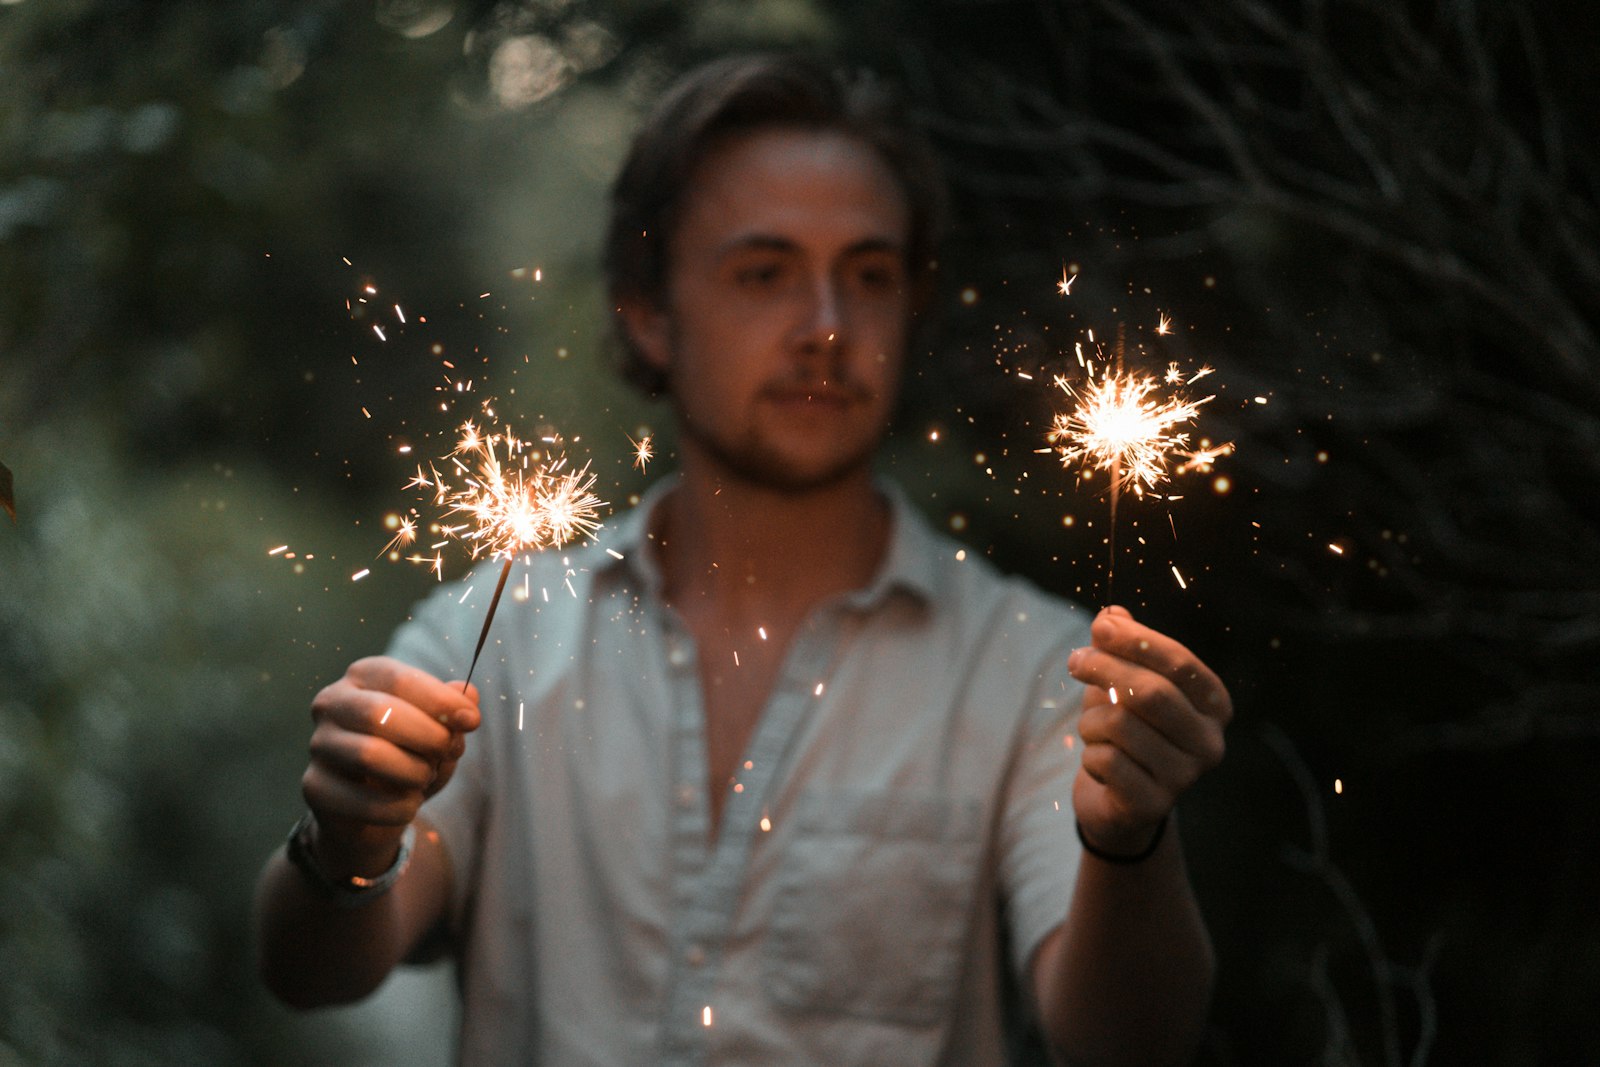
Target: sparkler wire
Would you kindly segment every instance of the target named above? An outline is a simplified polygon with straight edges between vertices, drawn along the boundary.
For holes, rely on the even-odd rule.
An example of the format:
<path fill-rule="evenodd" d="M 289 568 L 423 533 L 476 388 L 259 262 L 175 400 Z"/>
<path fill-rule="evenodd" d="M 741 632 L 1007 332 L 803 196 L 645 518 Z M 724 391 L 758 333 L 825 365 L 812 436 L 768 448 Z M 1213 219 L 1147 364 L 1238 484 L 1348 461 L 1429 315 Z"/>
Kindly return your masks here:
<path fill-rule="evenodd" d="M 513 559 L 509 557 L 504 561 L 473 655 L 466 678 L 463 683 L 463 694 L 467 690 L 470 680 L 483 648 L 511 569 Z"/>

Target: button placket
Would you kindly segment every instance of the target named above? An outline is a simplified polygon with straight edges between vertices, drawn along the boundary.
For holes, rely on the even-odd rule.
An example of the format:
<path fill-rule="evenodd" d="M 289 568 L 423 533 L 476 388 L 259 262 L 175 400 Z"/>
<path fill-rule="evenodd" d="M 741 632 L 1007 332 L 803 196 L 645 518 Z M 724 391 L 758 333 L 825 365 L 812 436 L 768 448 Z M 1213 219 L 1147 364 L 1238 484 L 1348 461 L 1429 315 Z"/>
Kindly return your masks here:
<path fill-rule="evenodd" d="M 684 889 L 690 890 L 674 939 L 673 979 L 663 1027 L 663 1054 L 673 1063 L 703 1062 L 707 1053 L 704 1009 L 712 1005 L 720 952 L 748 866 L 758 824 L 774 800 L 780 764 L 819 699 L 815 686 L 831 661 L 840 631 L 832 612 L 820 613 L 798 634 L 759 721 L 744 758 L 751 765 L 740 774 L 745 788 L 726 797 L 718 837 L 700 872 L 678 888 L 679 902 L 685 902 Z M 697 678 L 688 671 L 695 733 L 701 738 L 703 711 Z M 680 759 L 692 755 L 704 764 L 704 742 L 691 746 L 684 738 L 677 747 Z M 697 791 L 695 809 L 705 814 L 708 801 Z M 675 676 L 673 693 L 682 693 Z"/>

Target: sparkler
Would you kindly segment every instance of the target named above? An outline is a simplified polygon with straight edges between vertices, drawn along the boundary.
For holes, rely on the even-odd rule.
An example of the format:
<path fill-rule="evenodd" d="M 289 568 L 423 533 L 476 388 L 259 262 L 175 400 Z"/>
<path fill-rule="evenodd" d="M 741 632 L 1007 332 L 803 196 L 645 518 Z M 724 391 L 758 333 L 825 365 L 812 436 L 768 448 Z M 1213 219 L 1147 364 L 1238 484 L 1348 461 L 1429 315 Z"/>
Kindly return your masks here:
<path fill-rule="evenodd" d="M 1123 367 L 1124 346 L 1120 336 L 1113 356 L 1108 358 L 1089 332 L 1093 353 L 1086 357 L 1081 343 L 1076 354 L 1086 373 L 1081 383 L 1056 374 L 1054 382 L 1073 402 L 1072 409 L 1055 415 L 1046 439 L 1064 467 L 1109 472 L 1109 512 L 1107 593 L 1108 601 L 1114 578 L 1116 521 L 1120 496 L 1127 489 L 1140 497 L 1169 481 L 1174 459 L 1181 459 L 1175 473 L 1209 469 L 1216 459 L 1232 452 L 1231 443 L 1188 450 L 1190 436 L 1184 428 L 1193 422 L 1201 407 L 1215 397 L 1190 398 L 1177 390 L 1212 372 L 1207 366 L 1186 377 L 1174 362 L 1161 378 Z M 1163 315 L 1157 332 L 1169 331 L 1170 320 Z M 1097 371 L 1096 360 L 1106 364 Z"/>
<path fill-rule="evenodd" d="M 515 558 L 521 553 L 561 547 L 578 538 L 590 536 L 599 528 L 598 510 L 605 503 L 591 491 L 597 478 L 585 466 L 570 469 L 565 456 L 537 444 L 554 445 L 554 438 L 532 443 L 503 428 L 487 434 L 470 420 L 463 424 L 455 448 L 448 455 L 417 470 L 407 487 L 432 491 L 433 504 L 442 510 L 438 530 L 447 540 L 434 543 L 432 556 L 412 555 L 409 561 L 428 564 L 438 573 L 443 572 L 439 549 L 453 539 L 467 548 L 472 558 L 502 558 L 503 563 L 462 689 L 468 684 L 480 656 Z M 385 550 L 415 538 L 415 523 L 403 519 L 399 532 Z"/>

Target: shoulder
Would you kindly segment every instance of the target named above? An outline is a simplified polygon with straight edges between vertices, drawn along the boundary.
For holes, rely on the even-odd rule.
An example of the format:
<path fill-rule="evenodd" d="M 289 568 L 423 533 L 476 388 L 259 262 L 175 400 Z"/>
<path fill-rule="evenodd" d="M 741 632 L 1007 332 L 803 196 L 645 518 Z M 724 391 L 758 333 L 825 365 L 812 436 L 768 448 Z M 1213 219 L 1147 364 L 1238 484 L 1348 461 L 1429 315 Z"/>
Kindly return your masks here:
<path fill-rule="evenodd" d="M 1005 573 L 982 553 L 935 530 L 919 515 L 911 520 L 920 526 L 918 552 L 924 557 L 923 570 L 929 602 L 939 620 L 977 638 L 985 635 L 1017 650 L 1018 643 L 1036 648 L 1041 655 L 1063 643 L 1073 647 L 1087 643 L 1092 613 L 1081 604 L 1046 590 L 1024 577 Z"/>

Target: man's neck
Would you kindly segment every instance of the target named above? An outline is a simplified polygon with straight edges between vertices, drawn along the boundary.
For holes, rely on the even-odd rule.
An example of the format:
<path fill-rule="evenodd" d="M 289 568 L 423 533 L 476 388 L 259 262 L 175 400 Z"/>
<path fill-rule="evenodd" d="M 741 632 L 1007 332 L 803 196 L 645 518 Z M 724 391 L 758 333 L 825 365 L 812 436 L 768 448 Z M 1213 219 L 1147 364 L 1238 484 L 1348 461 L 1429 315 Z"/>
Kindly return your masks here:
<path fill-rule="evenodd" d="M 887 551 L 890 523 L 889 506 L 872 484 L 870 471 L 861 471 L 826 487 L 799 492 L 754 485 L 708 465 L 687 461 L 678 487 L 664 503 L 664 521 L 658 522 L 658 547 L 668 600 L 687 616 L 716 617 L 733 626 L 766 620 L 785 629 L 795 627 L 821 600 L 868 585 Z"/>

